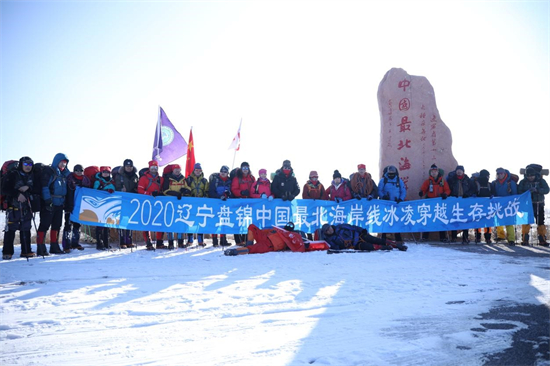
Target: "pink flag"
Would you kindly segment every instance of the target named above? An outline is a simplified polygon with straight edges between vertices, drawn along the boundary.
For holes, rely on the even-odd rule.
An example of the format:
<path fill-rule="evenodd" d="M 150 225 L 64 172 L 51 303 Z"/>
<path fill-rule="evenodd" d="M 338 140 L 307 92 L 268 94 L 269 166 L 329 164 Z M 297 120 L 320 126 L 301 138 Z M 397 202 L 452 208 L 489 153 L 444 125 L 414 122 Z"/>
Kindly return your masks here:
<path fill-rule="evenodd" d="M 242 122 L 242 118 L 241 120 L 237 134 L 234 138 L 229 148 L 227 149 L 234 149 L 237 151 L 239 151 L 240 147 L 240 131 Z"/>

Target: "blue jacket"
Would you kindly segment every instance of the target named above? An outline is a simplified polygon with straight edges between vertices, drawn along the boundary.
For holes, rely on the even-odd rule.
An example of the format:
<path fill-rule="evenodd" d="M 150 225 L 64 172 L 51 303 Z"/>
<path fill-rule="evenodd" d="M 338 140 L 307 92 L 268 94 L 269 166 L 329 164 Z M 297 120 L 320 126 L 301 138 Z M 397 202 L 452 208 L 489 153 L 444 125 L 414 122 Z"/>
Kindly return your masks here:
<path fill-rule="evenodd" d="M 383 177 L 380 181 L 378 185 L 378 194 L 381 200 L 386 198 L 383 198 L 387 195 L 391 201 L 397 201 L 397 199 L 404 201 L 406 196 L 407 192 L 406 188 L 403 182 L 397 174 L 393 179 L 389 179 L 386 172 Z"/>
<path fill-rule="evenodd" d="M 57 153 L 53 159 L 51 167 L 44 167 L 42 174 L 42 196 L 43 200 L 51 199 L 54 206 L 63 206 L 65 201 L 65 197 L 67 194 L 67 179 L 71 172 L 66 168 L 62 171 L 59 170 L 58 165 L 63 160 L 70 161 L 64 153 Z"/>
<path fill-rule="evenodd" d="M 360 234 L 364 229 L 360 227 L 348 224 L 340 224 L 332 227 L 335 229 L 333 235 L 328 236 L 328 235 L 324 237 L 324 240 L 330 245 L 331 249 L 338 249 L 336 250 L 354 248 L 359 243 L 360 239 Z"/>
<path fill-rule="evenodd" d="M 96 179 L 93 186 L 93 189 L 103 190 L 107 191 L 110 190 L 115 191 L 115 185 L 111 175 L 106 179 L 103 177 L 101 172 L 97 172 L 99 173 L 96 173 L 95 178 Z"/>
<path fill-rule="evenodd" d="M 228 197 L 232 197 L 231 191 L 231 187 L 232 181 L 229 177 L 224 181 L 219 177 L 219 172 L 212 177 L 209 187 L 209 198 L 220 198 L 227 192 Z"/>
<path fill-rule="evenodd" d="M 495 196 L 505 196 L 516 195 L 518 194 L 516 182 L 511 179 L 510 171 L 505 170 L 506 176 L 503 182 L 501 182 L 497 179 L 492 182 L 492 186 L 493 190 Z"/>

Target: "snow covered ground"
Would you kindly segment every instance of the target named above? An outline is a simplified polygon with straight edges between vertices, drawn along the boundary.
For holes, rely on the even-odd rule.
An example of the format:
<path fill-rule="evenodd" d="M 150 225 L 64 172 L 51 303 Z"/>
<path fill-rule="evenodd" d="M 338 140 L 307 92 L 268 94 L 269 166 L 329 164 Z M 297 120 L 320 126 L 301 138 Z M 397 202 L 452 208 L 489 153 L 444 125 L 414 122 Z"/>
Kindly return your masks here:
<path fill-rule="evenodd" d="M 465 252 L 435 246 L 409 244 L 409 251 L 328 255 L 324 252 L 300 253 L 287 252 L 231 257 L 224 256 L 221 250 L 209 247 L 205 249 L 148 252 L 144 250 L 99 252 L 87 245 L 85 251 L 27 261 L 18 257 L 19 246 L 13 260 L 0 262 L 1 346 L 0 364 L 5 365 L 400 365 L 482 365 L 488 355 L 511 347 L 514 332 L 527 326 L 516 321 L 506 329 L 488 329 L 487 323 L 499 321 L 483 319 L 478 316 L 496 306 L 519 304 L 550 304 L 550 275 L 548 258 L 514 257 Z M 547 365 L 548 355 L 540 354 L 538 365 Z M 550 252 L 547 248 L 537 247 L 531 250 Z"/>

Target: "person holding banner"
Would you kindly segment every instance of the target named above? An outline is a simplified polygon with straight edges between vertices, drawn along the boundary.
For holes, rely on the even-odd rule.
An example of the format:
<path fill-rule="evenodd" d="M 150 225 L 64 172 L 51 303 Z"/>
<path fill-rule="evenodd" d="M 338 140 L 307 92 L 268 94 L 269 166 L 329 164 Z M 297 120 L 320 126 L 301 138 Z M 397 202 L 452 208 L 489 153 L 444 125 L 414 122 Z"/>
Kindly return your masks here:
<path fill-rule="evenodd" d="M 325 193 L 325 189 L 322 183 L 318 179 L 319 177 L 317 171 L 311 171 L 309 175 L 309 179 L 304 186 L 302 192 L 302 199 L 309 199 L 315 200 L 319 199 L 322 200 Z M 314 235 L 308 232 L 307 236 L 308 240 L 314 240 Z"/>
<path fill-rule="evenodd" d="M 498 168 L 496 171 L 497 175 L 497 179 L 492 182 L 492 189 L 494 193 L 495 197 L 501 197 L 513 195 L 517 195 L 518 194 L 516 181 L 512 177 L 509 171 L 503 168 Z M 504 239 L 504 227 L 502 226 L 497 227 L 497 241 L 502 240 L 507 240 L 509 245 L 515 245 L 516 238 L 515 237 L 515 225 L 505 225 L 506 231 L 506 239 Z"/>
<path fill-rule="evenodd" d="M 204 176 L 201 165 L 200 163 L 195 163 L 193 171 L 185 180 L 191 192 L 191 197 L 208 197 L 209 187 L 209 182 Z M 203 234 L 198 233 L 197 236 L 198 246 L 205 246 L 203 239 Z M 193 234 L 188 234 L 188 246 L 191 246 L 193 243 Z"/>
<path fill-rule="evenodd" d="M 139 178 L 137 174 L 137 170 L 134 166 L 132 159 L 125 159 L 121 168 L 119 168 L 118 172 L 113 172 L 113 176 L 115 181 L 115 190 L 129 193 L 138 193 L 137 189 L 138 187 Z M 125 229 L 119 229 L 119 244 L 121 249 L 132 248 L 135 246 L 132 242 L 132 231 Z"/>
<path fill-rule="evenodd" d="M 91 188 L 91 182 L 89 178 L 84 175 L 84 169 L 82 165 L 76 164 L 74 167 L 73 172 L 67 177 L 67 186 L 68 190 L 65 203 L 65 221 L 63 233 L 62 246 L 65 253 L 69 253 L 71 249 L 84 250 L 84 248 L 79 244 L 80 236 L 80 230 L 81 224 L 70 220 L 70 216 L 74 207 L 74 198 L 76 187 L 82 187 Z"/>
<path fill-rule="evenodd" d="M 350 189 L 347 183 L 342 178 L 341 173 L 337 170 L 335 170 L 333 176 L 333 180 L 330 186 L 326 190 L 323 199 L 328 200 L 334 201 L 338 203 L 350 200 L 352 197 Z"/>
<path fill-rule="evenodd" d="M 438 168 L 436 164 L 432 164 L 429 171 L 429 178 L 423 183 L 419 192 L 419 196 L 422 198 L 436 198 L 440 197 L 444 200 L 449 196 L 451 192 L 449 186 L 447 182 L 444 178 L 444 173 L 443 169 Z M 441 242 L 448 242 L 447 233 L 446 231 L 439 231 L 439 237 Z M 424 241 L 428 240 L 429 232 L 423 232 L 422 235 L 421 240 Z"/>
<path fill-rule="evenodd" d="M 524 179 L 520 181 L 518 188 L 518 193 L 521 194 L 528 191 L 531 192 L 531 196 L 533 205 L 534 218 L 537 225 L 537 230 L 539 245 L 548 247 L 549 245 L 546 239 L 545 212 L 545 199 L 544 195 L 548 194 L 550 189 L 546 181 L 542 177 L 542 166 L 535 164 L 530 164 L 525 170 Z M 522 245 L 526 246 L 529 245 L 529 232 L 531 228 L 531 225 L 522 225 Z"/>
<path fill-rule="evenodd" d="M 148 195 L 155 197 L 161 195 L 163 182 L 163 178 L 159 175 L 158 168 L 158 161 L 152 160 L 148 162 L 149 168 L 145 173 L 139 180 L 138 185 L 138 193 Z M 163 232 L 156 232 L 156 245 L 157 249 L 165 249 L 166 247 L 163 243 Z M 146 250 L 154 250 L 149 231 L 144 231 L 143 236 L 146 243 Z"/>
<path fill-rule="evenodd" d="M 489 170 L 483 169 L 478 173 L 473 173 L 472 178 L 474 192 L 473 196 L 481 197 L 485 197 L 492 198 L 494 195 L 491 184 L 490 179 L 490 175 Z M 475 229 L 475 242 L 476 244 L 481 242 L 481 234 L 484 230 L 484 237 L 486 244 L 491 244 L 492 229 L 490 226 L 485 228 L 479 228 Z"/>
<path fill-rule="evenodd" d="M 256 179 L 250 172 L 250 165 L 246 162 L 242 162 L 240 169 L 237 169 L 236 176 L 232 179 L 231 190 L 232 193 L 235 198 L 251 198 L 252 187 Z M 243 245 L 246 241 L 246 235 L 240 234 L 234 234 L 236 245 Z"/>
<path fill-rule="evenodd" d="M 296 179 L 293 175 L 293 170 L 291 166 L 291 162 L 289 160 L 285 160 L 282 165 L 281 169 L 278 170 L 275 176 L 271 185 L 271 191 L 275 198 L 280 198 L 284 201 L 292 201 L 295 197 L 299 195 L 300 189 Z"/>
<path fill-rule="evenodd" d="M 399 176 L 399 171 L 395 166 L 391 165 L 384 168 L 383 176 L 378 185 L 378 192 L 380 199 L 384 200 L 393 201 L 399 203 L 405 200 L 407 192 L 406 186 Z M 402 245 L 403 241 L 400 233 L 395 233 L 394 236 L 396 242 Z M 384 232 L 382 235 L 382 239 L 386 240 L 386 235 Z"/>
<path fill-rule="evenodd" d="M 165 196 L 175 196 L 179 200 L 181 200 L 182 196 L 191 196 L 191 190 L 187 183 L 183 174 L 180 174 L 182 170 L 180 164 L 175 164 L 168 166 L 173 170 L 169 173 L 164 175 L 163 180 L 163 192 Z M 171 250 L 175 249 L 174 244 L 174 233 L 168 231 L 168 249 Z M 178 248 L 184 248 L 183 233 L 176 233 L 175 237 L 177 241 Z"/>
<path fill-rule="evenodd" d="M 96 173 L 93 189 L 102 190 L 112 193 L 115 191 L 115 187 L 114 182 L 111 176 L 111 167 L 107 166 L 100 166 L 100 172 Z M 109 244 L 109 227 L 104 227 L 96 226 L 96 250 L 107 250 L 111 248 Z"/>
<path fill-rule="evenodd" d="M 374 198 L 378 198 L 378 188 L 376 184 L 372 178 L 370 173 L 367 172 L 365 164 L 358 164 L 358 172 L 352 174 L 350 178 L 350 188 L 351 188 L 353 197 L 357 199 L 366 198 L 370 200 Z"/>
<path fill-rule="evenodd" d="M 475 194 L 475 191 L 472 182 L 469 177 L 465 173 L 464 166 L 460 165 L 456 167 L 455 171 L 449 173 L 447 177 L 447 182 L 449 186 L 450 190 L 450 196 L 463 198 L 467 198 Z M 469 230 L 462 230 L 462 244 L 470 244 L 469 235 Z M 452 242 L 456 241 L 457 235 L 457 230 L 451 230 L 451 240 Z"/>
<path fill-rule="evenodd" d="M 225 201 L 232 196 L 231 191 L 231 180 L 229 177 L 229 168 L 224 165 L 220 169 L 220 173 L 214 173 L 210 176 L 209 183 L 209 198 L 216 198 Z M 213 242 L 213 246 L 228 246 L 232 245 L 227 241 L 227 238 L 225 234 L 219 234 L 219 242 L 218 239 L 218 235 L 213 233 L 212 238 Z"/>

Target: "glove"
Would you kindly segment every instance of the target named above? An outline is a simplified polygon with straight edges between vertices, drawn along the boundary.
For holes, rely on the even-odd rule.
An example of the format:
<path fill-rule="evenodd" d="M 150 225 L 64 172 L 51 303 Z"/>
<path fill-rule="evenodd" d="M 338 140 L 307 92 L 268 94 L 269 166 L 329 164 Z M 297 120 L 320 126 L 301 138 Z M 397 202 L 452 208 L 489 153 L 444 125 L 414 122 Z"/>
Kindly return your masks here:
<path fill-rule="evenodd" d="M 381 198 L 384 200 L 389 200 L 390 198 L 389 194 L 387 193 Z"/>
<path fill-rule="evenodd" d="M 222 201 L 226 201 L 228 197 L 225 195 L 223 195 L 220 197 Z"/>
<path fill-rule="evenodd" d="M 243 190 L 239 193 L 241 193 L 241 196 L 249 196 L 250 193 L 249 190 Z"/>
<path fill-rule="evenodd" d="M 335 201 L 336 203 L 340 203 L 342 200 L 341 198 L 337 197 L 336 196 Z"/>
<path fill-rule="evenodd" d="M 446 193 L 442 193 L 440 197 L 444 200 L 448 198 L 446 197 L 448 197 Z"/>
<path fill-rule="evenodd" d="M 368 201 L 370 201 L 374 198 L 373 197 L 372 195 L 368 195 L 367 198 Z"/>
<path fill-rule="evenodd" d="M 424 195 L 423 191 L 419 191 L 418 195 L 419 193 L 419 197 L 423 197 Z"/>
<path fill-rule="evenodd" d="M 188 195 L 190 194 L 190 190 L 186 188 L 180 188 L 180 193 L 183 195 Z"/>
<path fill-rule="evenodd" d="M 22 203 L 27 201 L 27 199 L 21 192 L 18 196 L 18 202 Z"/>
<path fill-rule="evenodd" d="M 159 194 L 159 192 L 157 191 L 153 191 L 151 195 L 154 197 L 157 197 Z"/>
<path fill-rule="evenodd" d="M 494 197 L 494 195 L 492 195 L 491 194 L 490 199 L 493 199 Z"/>
<path fill-rule="evenodd" d="M 361 200 L 361 198 L 362 198 L 360 194 L 356 194 L 355 197 L 357 200 Z"/>
<path fill-rule="evenodd" d="M 52 199 L 47 199 L 45 200 L 44 201 L 44 207 L 47 211 L 51 211 L 53 210 Z"/>
<path fill-rule="evenodd" d="M 267 196 L 264 192 L 261 196 L 262 199 L 266 199 L 267 197 Z"/>
<path fill-rule="evenodd" d="M 288 195 L 287 200 L 289 201 L 291 201 L 296 197 L 291 194 L 289 192 Z"/>
<path fill-rule="evenodd" d="M 274 197 L 272 195 L 268 197 L 268 201 L 272 201 Z"/>
<path fill-rule="evenodd" d="M 394 201 L 397 203 L 399 203 L 403 201 L 402 199 L 398 198 Z"/>
<path fill-rule="evenodd" d="M 177 194 L 177 199 L 180 200 L 181 200 L 182 196 L 182 193 L 181 192 Z"/>
<path fill-rule="evenodd" d="M 531 193 L 536 193 L 537 191 L 538 190 L 534 187 L 530 188 L 530 190 Z"/>
<path fill-rule="evenodd" d="M 107 189 L 107 192 L 111 194 L 115 192 L 114 191 L 113 189 Z"/>

